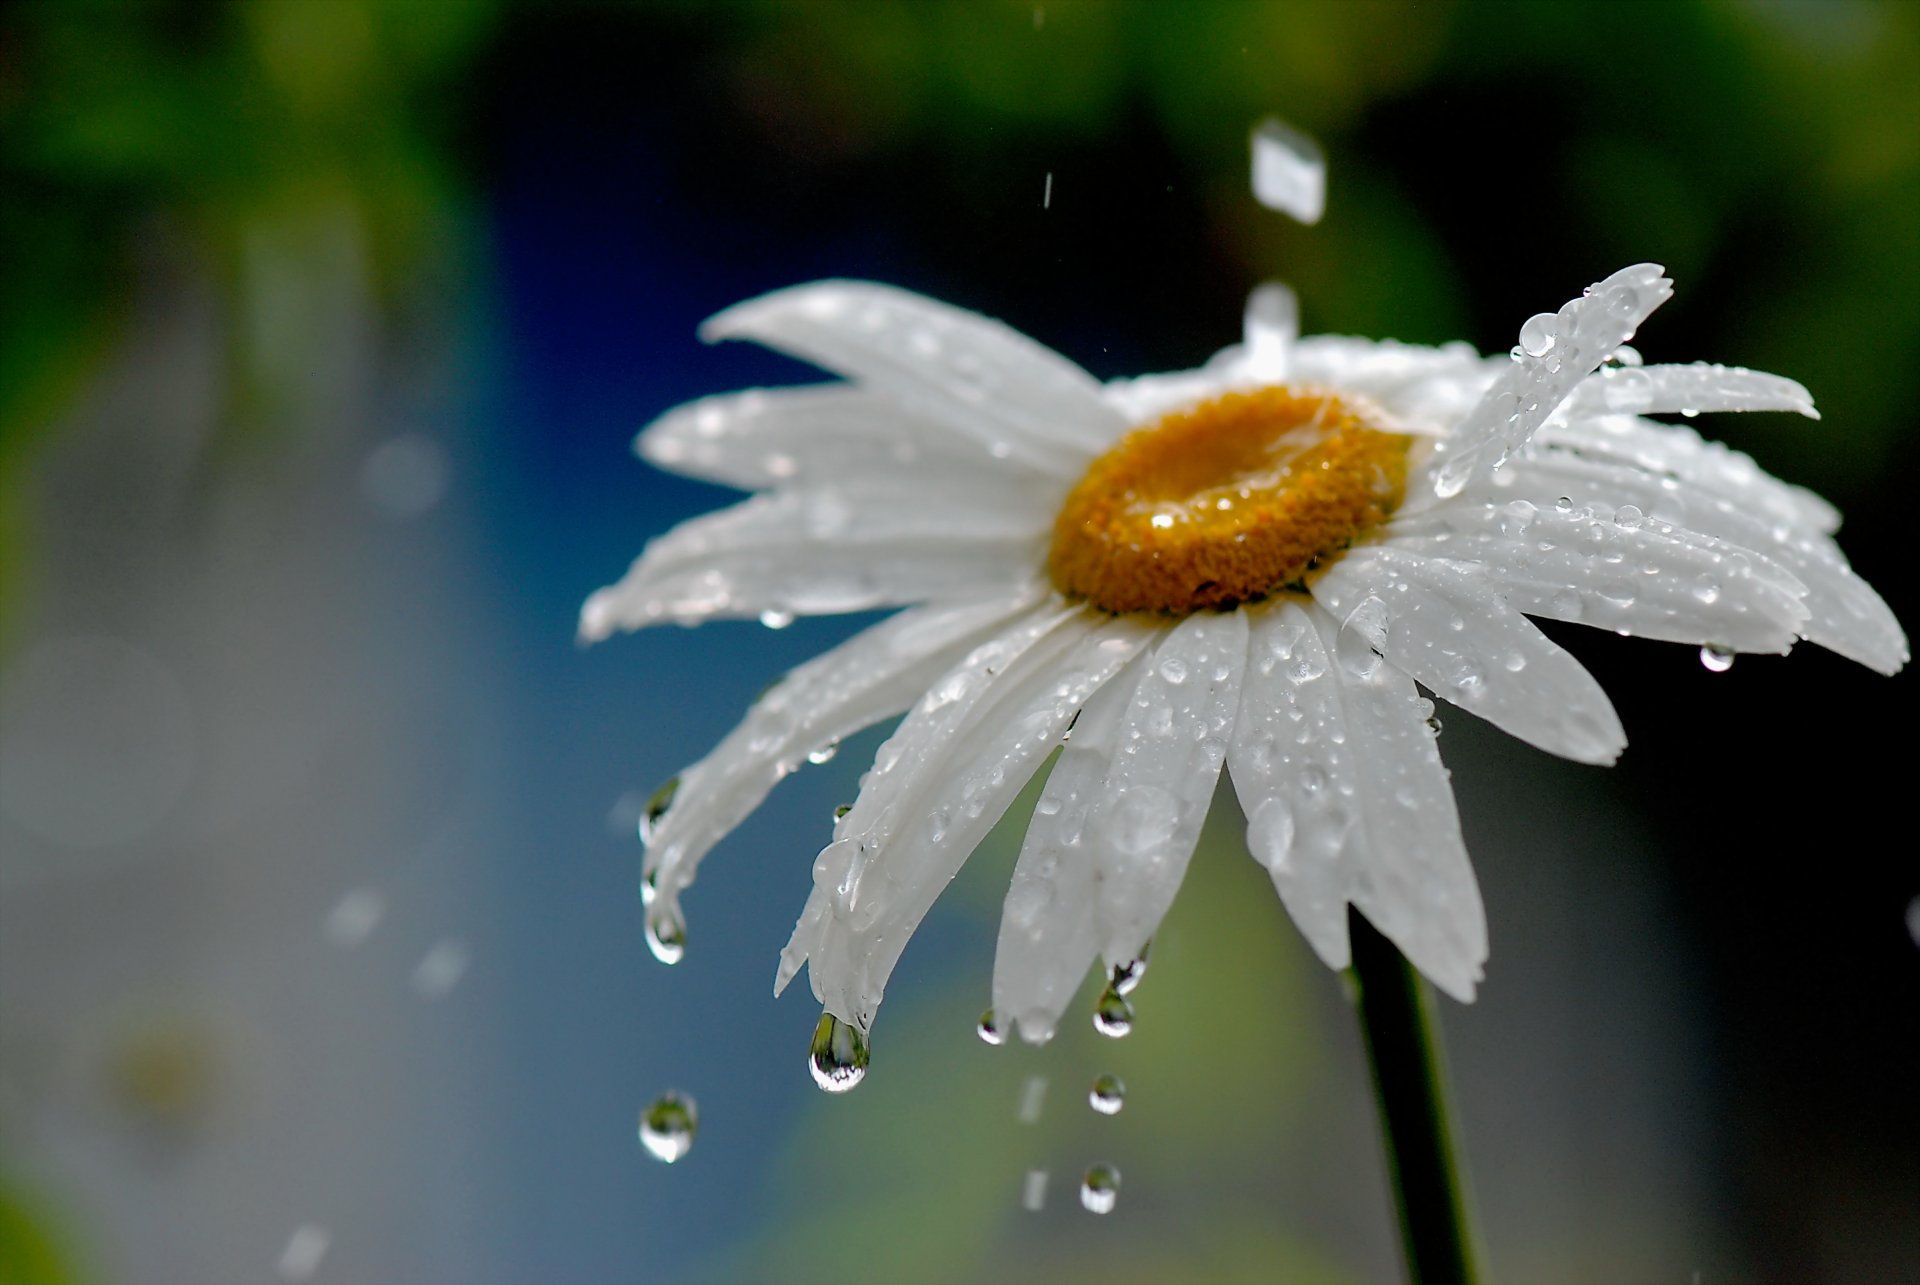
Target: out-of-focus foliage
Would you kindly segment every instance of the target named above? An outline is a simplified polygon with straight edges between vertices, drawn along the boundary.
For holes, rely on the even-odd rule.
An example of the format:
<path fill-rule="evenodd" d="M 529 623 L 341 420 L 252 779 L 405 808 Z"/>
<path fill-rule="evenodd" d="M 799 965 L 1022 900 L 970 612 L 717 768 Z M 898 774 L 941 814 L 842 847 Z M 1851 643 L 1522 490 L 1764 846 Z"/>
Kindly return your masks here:
<path fill-rule="evenodd" d="M 0 1182 L 0 1285 L 67 1285 L 74 1277 L 40 1210 L 21 1200 L 17 1192 Z"/>
<path fill-rule="evenodd" d="M 0 14 L 0 364 L 0 619 L 21 569 L 20 483 L 36 439 L 112 343 L 144 252 L 154 238 L 181 238 L 229 294 L 231 427 L 271 425 L 281 416 L 312 330 L 301 325 L 300 299 L 318 297 L 329 274 L 364 274 L 389 295 L 402 289 L 444 231 L 458 183 L 445 148 L 457 103 L 449 84 L 494 20 L 491 0 L 359 0 L 106 4 L 93 0 L 29 0 Z"/>

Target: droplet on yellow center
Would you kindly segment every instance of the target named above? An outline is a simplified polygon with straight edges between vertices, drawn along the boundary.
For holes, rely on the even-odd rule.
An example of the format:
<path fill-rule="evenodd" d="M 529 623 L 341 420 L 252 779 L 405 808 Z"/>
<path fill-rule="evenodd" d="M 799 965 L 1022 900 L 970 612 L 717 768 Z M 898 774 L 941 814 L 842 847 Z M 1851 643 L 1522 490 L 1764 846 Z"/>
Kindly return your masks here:
<path fill-rule="evenodd" d="M 1255 600 L 1302 581 L 1311 570 L 1389 516 L 1403 498 L 1410 438 L 1374 427 L 1359 410 L 1330 393 L 1279 386 L 1227 394 L 1176 412 L 1129 434 L 1093 464 L 1069 494 L 1057 519 L 1047 569 L 1061 592 L 1112 612 L 1188 613 Z"/>

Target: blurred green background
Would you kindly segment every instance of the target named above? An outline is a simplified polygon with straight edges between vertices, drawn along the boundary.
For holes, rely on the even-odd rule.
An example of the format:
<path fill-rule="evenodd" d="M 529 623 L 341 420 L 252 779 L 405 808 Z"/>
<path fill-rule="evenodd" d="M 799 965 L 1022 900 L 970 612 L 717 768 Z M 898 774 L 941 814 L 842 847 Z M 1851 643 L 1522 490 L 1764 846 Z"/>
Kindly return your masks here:
<path fill-rule="evenodd" d="M 861 1091 L 829 1101 L 805 1081 L 809 1000 L 765 993 L 834 804 L 849 798 L 877 732 L 793 780 L 717 854 L 690 903 L 692 952 L 669 973 L 642 946 L 632 821 L 651 786 L 709 747 L 769 678 L 852 629 L 847 620 L 662 632 L 576 650 L 573 612 L 655 532 L 726 497 L 635 464 L 626 443 L 646 419 L 693 395 L 813 376 L 769 354 L 699 347 L 692 326 L 734 299 L 821 275 L 885 278 L 1003 318 L 1105 378 L 1194 365 L 1237 337 L 1245 291 L 1274 276 L 1300 291 L 1306 329 L 1507 348 L 1521 320 L 1629 261 L 1664 262 L 1679 290 L 1637 341 L 1649 359 L 1747 363 L 1804 381 L 1825 418 L 1705 416 L 1697 425 L 1838 503 L 1854 564 L 1912 625 L 1914 414 L 1920 391 L 1920 5 L 1870 2 L 994 3 L 465 4 L 424 0 L 99 4 L 20 1 L 0 11 L 0 1009 L 0 1281 L 1372 1280 L 1398 1269 L 1364 1066 L 1340 981 L 1312 962 L 1221 804 L 1155 952 L 1134 1035 L 1111 1044 L 1079 1022 L 1049 1049 L 987 1048 L 972 1036 L 1017 828 L 1001 827 L 905 956 Z M 1689 649 L 1554 629 L 1612 692 L 1634 744 L 1610 773 L 1554 762 L 1450 713 L 1442 742 L 1489 907 L 1494 951 L 1480 1002 L 1444 1011 L 1492 1273 L 1506 1280 L 1920 1279 L 1920 955 L 1906 818 L 1913 692 L 1810 649 L 1708 676 Z M 1331 159 L 1327 218 L 1304 229 L 1249 200 L 1246 131 L 1275 112 L 1318 137 Z M 633 1115 L 667 1087 L 700 1099 L 700 1141 L 671 1171 L 635 1145 Z M 1119 1209 L 1097 1219 L 1072 1194 L 1089 1163 L 1123 1170 Z M 1113 1119 L 1083 1104 L 1103 1070 L 1133 1090 Z M 1048 1172 L 1044 1209 L 1021 1207 L 1030 1170 Z"/>

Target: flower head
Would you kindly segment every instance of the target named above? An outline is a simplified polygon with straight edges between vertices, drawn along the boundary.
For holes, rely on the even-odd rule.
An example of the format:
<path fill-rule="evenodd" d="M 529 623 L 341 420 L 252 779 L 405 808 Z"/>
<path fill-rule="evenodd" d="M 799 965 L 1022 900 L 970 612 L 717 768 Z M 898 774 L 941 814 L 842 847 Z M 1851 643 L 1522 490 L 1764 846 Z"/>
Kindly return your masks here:
<path fill-rule="evenodd" d="M 1547 751 L 1586 763 L 1611 763 L 1626 735 L 1599 684 L 1527 618 L 1546 617 L 1732 652 L 1784 652 L 1804 637 L 1888 674 L 1908 659 L 1899 623 L 1838 552 L 1832 507 L 1684 427 L 1645 416 L 1703 410 L 1786 410 L 1816 417 L 1806 389 L 1781 377 L 1719 365 L 1644 365 L 1626 342 L 1672 290 L 1660 267 L 1628 267 L 1524 326 L 1512 355 L 1294 334 L 1283 288 L 1256 291 L 1244 340 L 1196 371 L 1103 384 L 1001 323 L 883 285 L 827 280 L 729 308 L 704 325 L 705 339 L 750 338 L 826 367 L 846 382 L 715 396 L 667 413 L 636 444 L 656 465 L 759 493 L 666 533 L 582 611 L 586 638 L 656 623 L 906 608 L 788 674 L 711 754 L 685 771 L 644 827 L 649 936 L 670 960 L 685 941 L 680 901 L 702 858 L 811 752 L 905 712 L 814 865 L 814 889 L 779 963 L 776 991 L 806 966 L 824 1018 L 814 1060 L 830 1088 L 853 1082 L 888 978 L 916 925 L 1029 778 L 1058 750 L 1006 895 L 993 978 L 993 1009 L 1030 1041 L 1046 1040 L 1096 960 L 1128 976 L 1176 895 L 1223 769 L 1248 819 L 1247 842 L 1315 952 L 1333 968 L 1348 964 L 1347 906 L 1358 907 L 1437 987 L 1470 1001 L 1487 955 L 1486 925 L 1424 689 Z"/>

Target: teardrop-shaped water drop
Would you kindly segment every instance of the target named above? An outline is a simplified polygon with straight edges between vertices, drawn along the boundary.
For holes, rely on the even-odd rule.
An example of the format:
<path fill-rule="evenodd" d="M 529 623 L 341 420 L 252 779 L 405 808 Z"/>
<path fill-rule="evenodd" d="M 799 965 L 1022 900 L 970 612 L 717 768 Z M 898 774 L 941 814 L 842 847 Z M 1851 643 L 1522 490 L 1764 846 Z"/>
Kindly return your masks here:
<path fill-rule="evenodd" d="M 1131 1032 L 1135 1015 L 1133 1007 L 1127 999 L 1110 986 L 1102 994 L 1096 1005 L 1092 1021 L 1097 1032 L 1110 1038 L 1122 1038 Z"/>
<path fill-rule="evenodd" d="M 976 1033 L 983 1042 L 991 1046 L 999 1046 L 1005 1042 L 1005 1028 L 1000 1022 L 994 1009 L 990 1007 L 983 1012 L 976 1026 Z"/>
<path fill-rule="evenodd" d="M 1098 1214 L 1106 1214 L 1115 1207 L 1121 1179 L 1119 1169 L 1107 1164 L 1098 1164 L 1086 1170 L 1080 1190 L 1081 1203 L 1089 1211 Z"/>
<path fill-rule="evenodd" d="M 1701 664 L 1711 672 L 1720 673 L 1725 672 L 1733 666 L 1736 652 L 1732 648 L 1719 644 L 1710 643 L 1701 647 L 1699 655 Z"/>
<path fill-rule="evenodd" d="M 1126 1086 L 1119 1076 L 1107 1072 L 1097 1077 L 1089 1091 L 1089 1105 L 1097 1112 L 1104 1115 L 1116 1115 L 1125 1106 Z"/>
<path fill-rule="evenodd" d="M 648 1152 L 663 1163 L 672 1164 L 684 1156 L 691 1148 L 698 1125 L 697 1105 L 691 1097 L 676 1091 L 668 1091 L 655 1100 L 640 1115 L 638 1132 L 639 1140 Z"/>
<path fill-rule="evenodd" d="M 816 1027 L 810 1050 L 809 1067 L 816 1084 L 829 1093 L 843 1093 L 857 1086 L 865 1076 L 870 1057 L 867 1039 L 858 1029 L 830 1013 L 823 1013 Z"/>
<path fill-rule="evenodd" d="M 645 919 L 645 934 L 648 947 L 658 961 L 668 965 L 677 964 L 684 957 L 686 946 L 686 931 L 684 922 L 676 910 L 657 903 L 648 909 Z"/>
<path fill-rule="evenodd" d="M 1136 989 L 1147 971 L 1149 943 L 1143 950 L 1139 957 L 1125 964 L 1114 966 L 1111 973 L 1110 982 L 1111 989 L 1120 996 L 1128 996 Z"/>
<path fill-rule="evenodd" d="M 643 808 L 638 827 L 639 837 L 643 844 L 650 843 L 658 823 L 672 805 L 680 785 L 680 777 L 676 774 L 661 785 L 649 796 Z"/>

